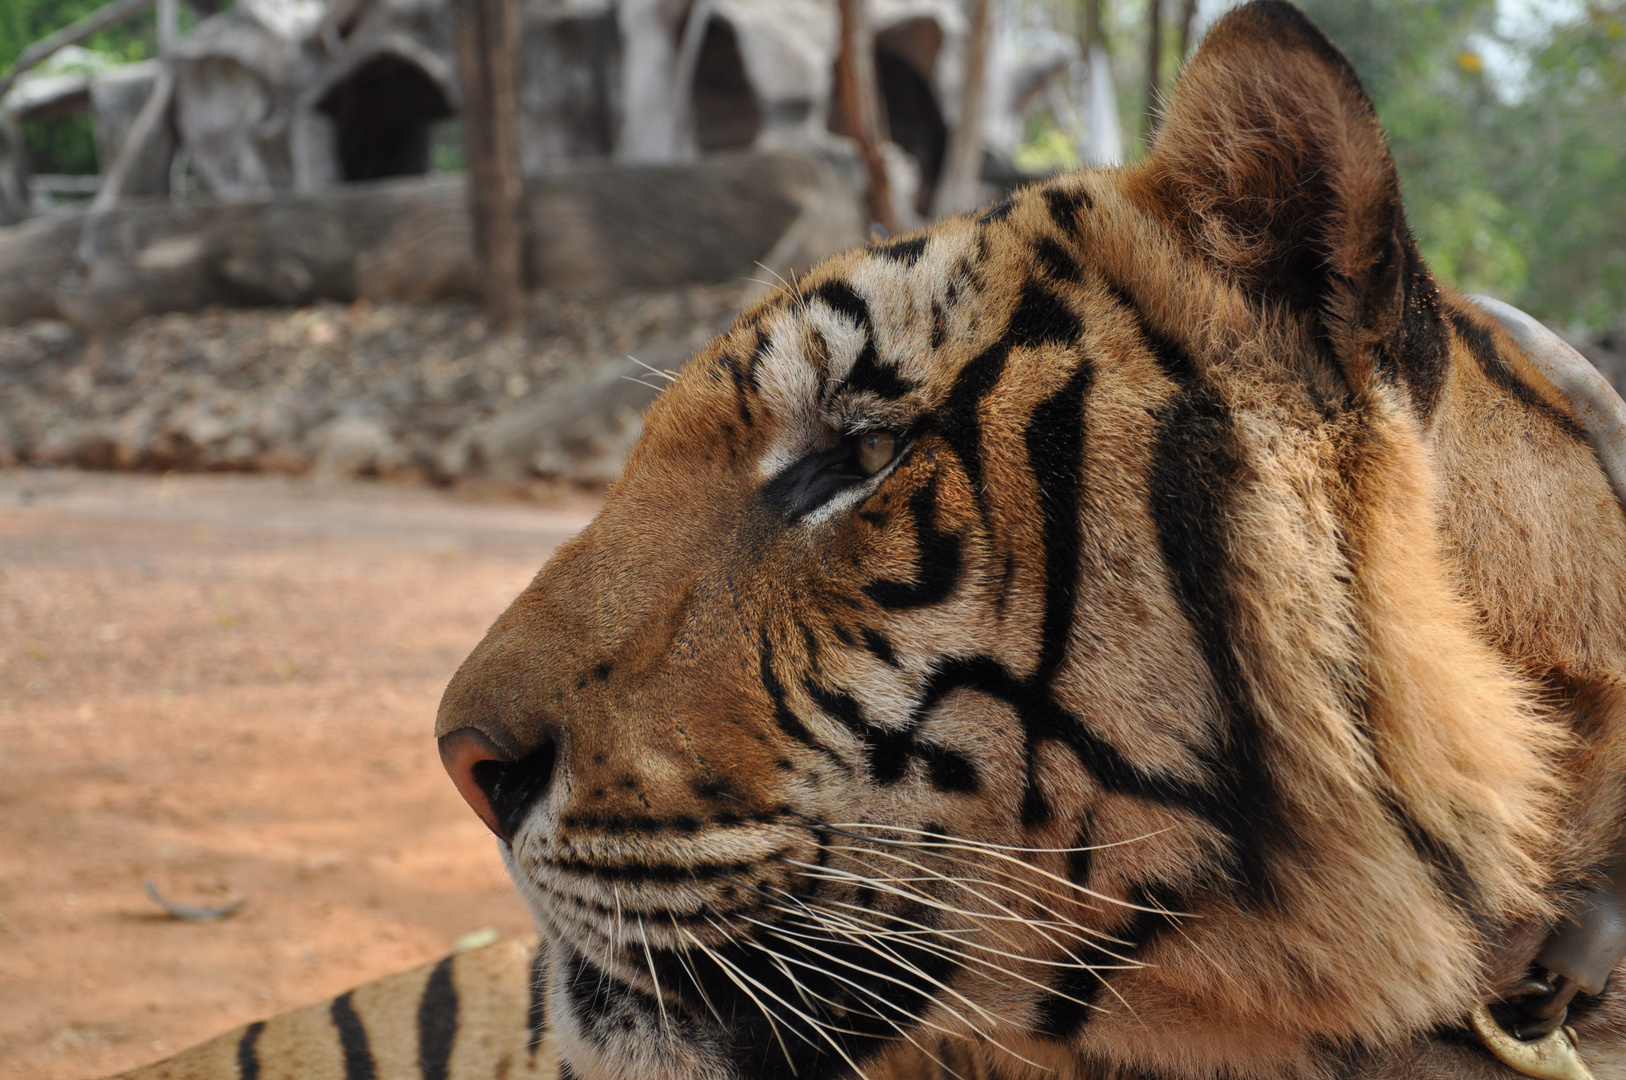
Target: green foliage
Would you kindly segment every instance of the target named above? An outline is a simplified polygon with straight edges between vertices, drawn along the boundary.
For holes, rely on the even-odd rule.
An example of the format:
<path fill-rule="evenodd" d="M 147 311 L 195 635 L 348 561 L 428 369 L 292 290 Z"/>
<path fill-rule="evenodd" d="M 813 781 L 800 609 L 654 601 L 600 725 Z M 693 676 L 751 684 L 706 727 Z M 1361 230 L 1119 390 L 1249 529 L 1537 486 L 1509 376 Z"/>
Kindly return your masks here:
<path fill-rule="evenodd" d="M 1573 6 L 1550 5 L 1572 19 L 1529 40 L 1500 36 L 1497 0 L 1295 0 L 1351 60 L 1375 102 L 1400 171 L 1410 220 L 1426 259 L 1441 277 L 1464 289 L 1494 294 L 1564 327 L 1626 336 L 1626 0 L 1581 0 Z M 1142 151 L 1148 0 L 1103 0 L 1102 16 L 1131 157 Z M 1079 23 L 1087 0 L 1008 0 L 1036 21 L 1044 11 L 1051 25 L 1068 32 Z M 1054 123 L 1028 123 L 1023 160 L 1056 160 Z M 1166 71 L 1174 69 L 1177 0 L 1162 0 Z"/>
<path fill-rule="evenodd" d="M 89 14 L 105 4 L 106 0 L 0 0 L 0 70 L 8 69 L 23 50 L 35 41 Z M 153 13 L 150 7 L 146 12 L 122 24 L 104 29 L 84 44 L 88 47 L 128 60 L 139 60 L 156 53 L 156 32 Z"/>
<path fill-rule="evenodd" d="M 1439 275 L 1464 289 L 1496 294 L 1551 322 L 1597 331 L 1626 329 L 1626 0 L 1592 0 L 1578 21 L 1555 29 L 1547 41 L 1525 42 L 1497 38 L 1494 0 L 1302 0 L 1303 6 L 1345 52 L 1361 74 L 1385 124 L 1406 192 L 1408 215 L 1425 256 Z M 1487 63 L 1489 48 L 1505 55 L 1501 63 Z M 1519 79 L 1519 63 L 1528 62 L 1528 73 Z"/>
<path fill-rule="evenodd" d="M 1081 163 L 1071 137 L 1049 112 L 1035 112 L 1027 117 L 1024 124 L 1023 139 L 1014 156 L 1014 163 L 1018 169 L 1029 175 L 1068 171 L 1079 168 Z"/>

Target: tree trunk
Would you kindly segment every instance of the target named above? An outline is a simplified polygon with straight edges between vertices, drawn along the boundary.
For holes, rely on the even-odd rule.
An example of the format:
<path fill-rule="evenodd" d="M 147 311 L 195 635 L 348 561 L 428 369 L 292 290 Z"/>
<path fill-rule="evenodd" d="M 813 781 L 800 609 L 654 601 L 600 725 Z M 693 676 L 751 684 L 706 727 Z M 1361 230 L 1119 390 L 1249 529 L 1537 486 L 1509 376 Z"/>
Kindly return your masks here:
<path fill-rule="evenodd" d="M 876 86 L 873 41 L 863 0 L 838 0 L 840 23 L 840 41 L 836 64 L 836 97 L 844 128 L 858 143 L 868 176 L 867 204 L 870 218 L 889 233 L 897 233 L 899 225 L 894 214 L 889 180 L 881 145 L 885 138 Z"/>
<path fill-rule="evenodd" d="M 991 0 L 972 0 L 959 122 L 951 132 L 943 175 L 933 207 L 935 216 L 942 217 L 974 209 L 979 201 L 983 147 L 981 137 L 987 61 L 992 17 Z"/>
<path fill-rule="evenodd" d="M 495 327 L 505 331 L 518 326 L 524 314 L 522 215 L 523 186 L 518 156 L 518 88 L 519 42 L 517 0 L 454 0 L 453 7 L 462 98 L 461 120 L 468 164 L 468 192 L 483 299 L 488 316 Z"/>
<path fill-rule="evenodd" d="M 1163 47 L 1162 30 L 1162 0 L 1148 0 L 1148 29 L 1146 71 L 1146 92 L 1143 127 L 1143 141 L 1149 149 L 1155 130 L 1158 104 L 1161 87 L 1161 64 Z"/>
<path fill-rule="evenodd" d="M 1090 54 L 1092 46 L 1096 44 L 1105 44 L 1103 25 L 1103 0 L 1082 0 L 1077 9 L 1077 20 L 1076 32 L 1082 55 L 1087 58 Z"/>
<path fill-rule="evenodd" d="M 1183 0 L 1180 21 L 1179 51 L 1182 64 L 1189 56 L 1192 43 L 1191 39 L 1198 7 L 1197 0 Z"/>

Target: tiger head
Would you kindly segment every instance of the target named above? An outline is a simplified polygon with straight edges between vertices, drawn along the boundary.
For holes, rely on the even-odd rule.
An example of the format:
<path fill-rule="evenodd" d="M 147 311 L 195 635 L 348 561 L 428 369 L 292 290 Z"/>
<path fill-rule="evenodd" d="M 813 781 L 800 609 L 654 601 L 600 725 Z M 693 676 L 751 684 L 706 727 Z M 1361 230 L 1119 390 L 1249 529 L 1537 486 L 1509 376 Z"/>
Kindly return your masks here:
<path fill-rule="evenodd" d="M 1486 940 L 1542 917 L 1553 742 L 1518 677 L 1479 636 L 1442 553 L 1427 436 L 1444 402 L 1465 305 L 1430 278 L 1404 221 L 1395 170 L 1371 105 L 1345 59 L 1290 5 L 1262 1 L 1225 16 L 1187 67 L 1147 160 L 1032 186 L 983 211 L 835 258 L 755 306 L 690 361 L 649 410 L 641 439 L 596 521 L 560 550 L 493 626 L 448 686 L 436 726 L 449 773 L 492 831 L 545 936 L 548 1019 L 574 1075 L 649 1080 L 757 1080 L 858 1075 L 891 1045 L 964 1038 L 1009 1075 L 1103 1063 L 1177 1077 L 1298 1075 L 1335 1048 L 1380 1046 L 1461 1017 L 1484 991 Z"/>

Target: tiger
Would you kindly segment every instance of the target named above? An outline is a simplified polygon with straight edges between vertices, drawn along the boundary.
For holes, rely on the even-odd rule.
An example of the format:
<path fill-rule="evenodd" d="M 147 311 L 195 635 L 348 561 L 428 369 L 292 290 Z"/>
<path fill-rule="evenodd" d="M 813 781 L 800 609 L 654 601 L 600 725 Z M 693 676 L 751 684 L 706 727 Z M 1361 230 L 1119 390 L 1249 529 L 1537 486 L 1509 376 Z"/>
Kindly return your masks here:
<path fill-rule="evenodd" d="M 1347 59 L 1290 3 L 1258 0 L 1223 15 L 1185 66 L 1142 160 L 1040 181 L 980 210 L 832 258 L 758 301 L 670 379 L 595 521 L 554 553 L 447 684 L 434 729 L 449 777 L 490 831 L 541 932 L 511 1038 L 544 1047 L 552 1080 L 1231 1080 L 1582 1077 L 1517 1061 L 1502 1044 L 1568 1047 L 1597 1078 L 1626 1077 L 1626 1004 L 1610 953 L 1590 976 L 1548 969 L 1551 942 L 1614 902 L 1626 812 L 1626 520 L 1580 410 L 1538 361 L 1532 337 L 1431 275 L 1406 220 L 1396 167 L 1372 103 Z"/>

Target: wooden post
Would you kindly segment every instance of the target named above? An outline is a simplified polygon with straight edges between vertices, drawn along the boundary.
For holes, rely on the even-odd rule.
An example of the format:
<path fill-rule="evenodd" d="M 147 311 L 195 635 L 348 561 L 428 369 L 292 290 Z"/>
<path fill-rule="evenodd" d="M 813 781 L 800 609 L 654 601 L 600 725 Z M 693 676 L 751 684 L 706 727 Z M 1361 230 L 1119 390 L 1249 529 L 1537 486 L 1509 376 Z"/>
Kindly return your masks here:
<path fill-rule="evenodd" d="M 979 201 L 983 150 L 981 135 L 986 81 L 986 70 L 992 21 L 991 0 L 972 0 L 959 121 L 950 133 L 942 179 L 938 186 L 933 208 L 935 216 L 942 217 L 974 209 Z"/>
<path fill-rule="evenodd" d="M 1162 30 L 1162 0 L 1148 0 L 1148 31 L 1146 73 L 1146 98 L 1144 107 L 1143 142 L 1149 149 L 1155 129 L 1156 112 L 1161 85 L 1160 73 L 1163 47 Z"/>
<path fill-rule="evenodd" d="M 899 227 L 893 208 L 889 180 L 881 147 L 885 137 L 876 84 L 873 43 L 863 0 L 838 0 L 840 38 L 836 66 L 836 92 L 837 104 L 845 129 L 858 143 L 868 176 L 868 212 L 871 220 L 879 224 L 890 234 L 895 234 Z"/>
<path fill-rule="evenodd" d="M 479 267 L 485 308 L 494 328 L 505 331 L 517 328 L 523 319 L 525 294 L 522 273 L 522 209 L 523 189 L 518 150 L 518 95 L 519 53 L 518 0 L 453 0 L 453 10 L 462 98 L 461 120 L 467 161 L 467 181 L 476 257 Z"/>

